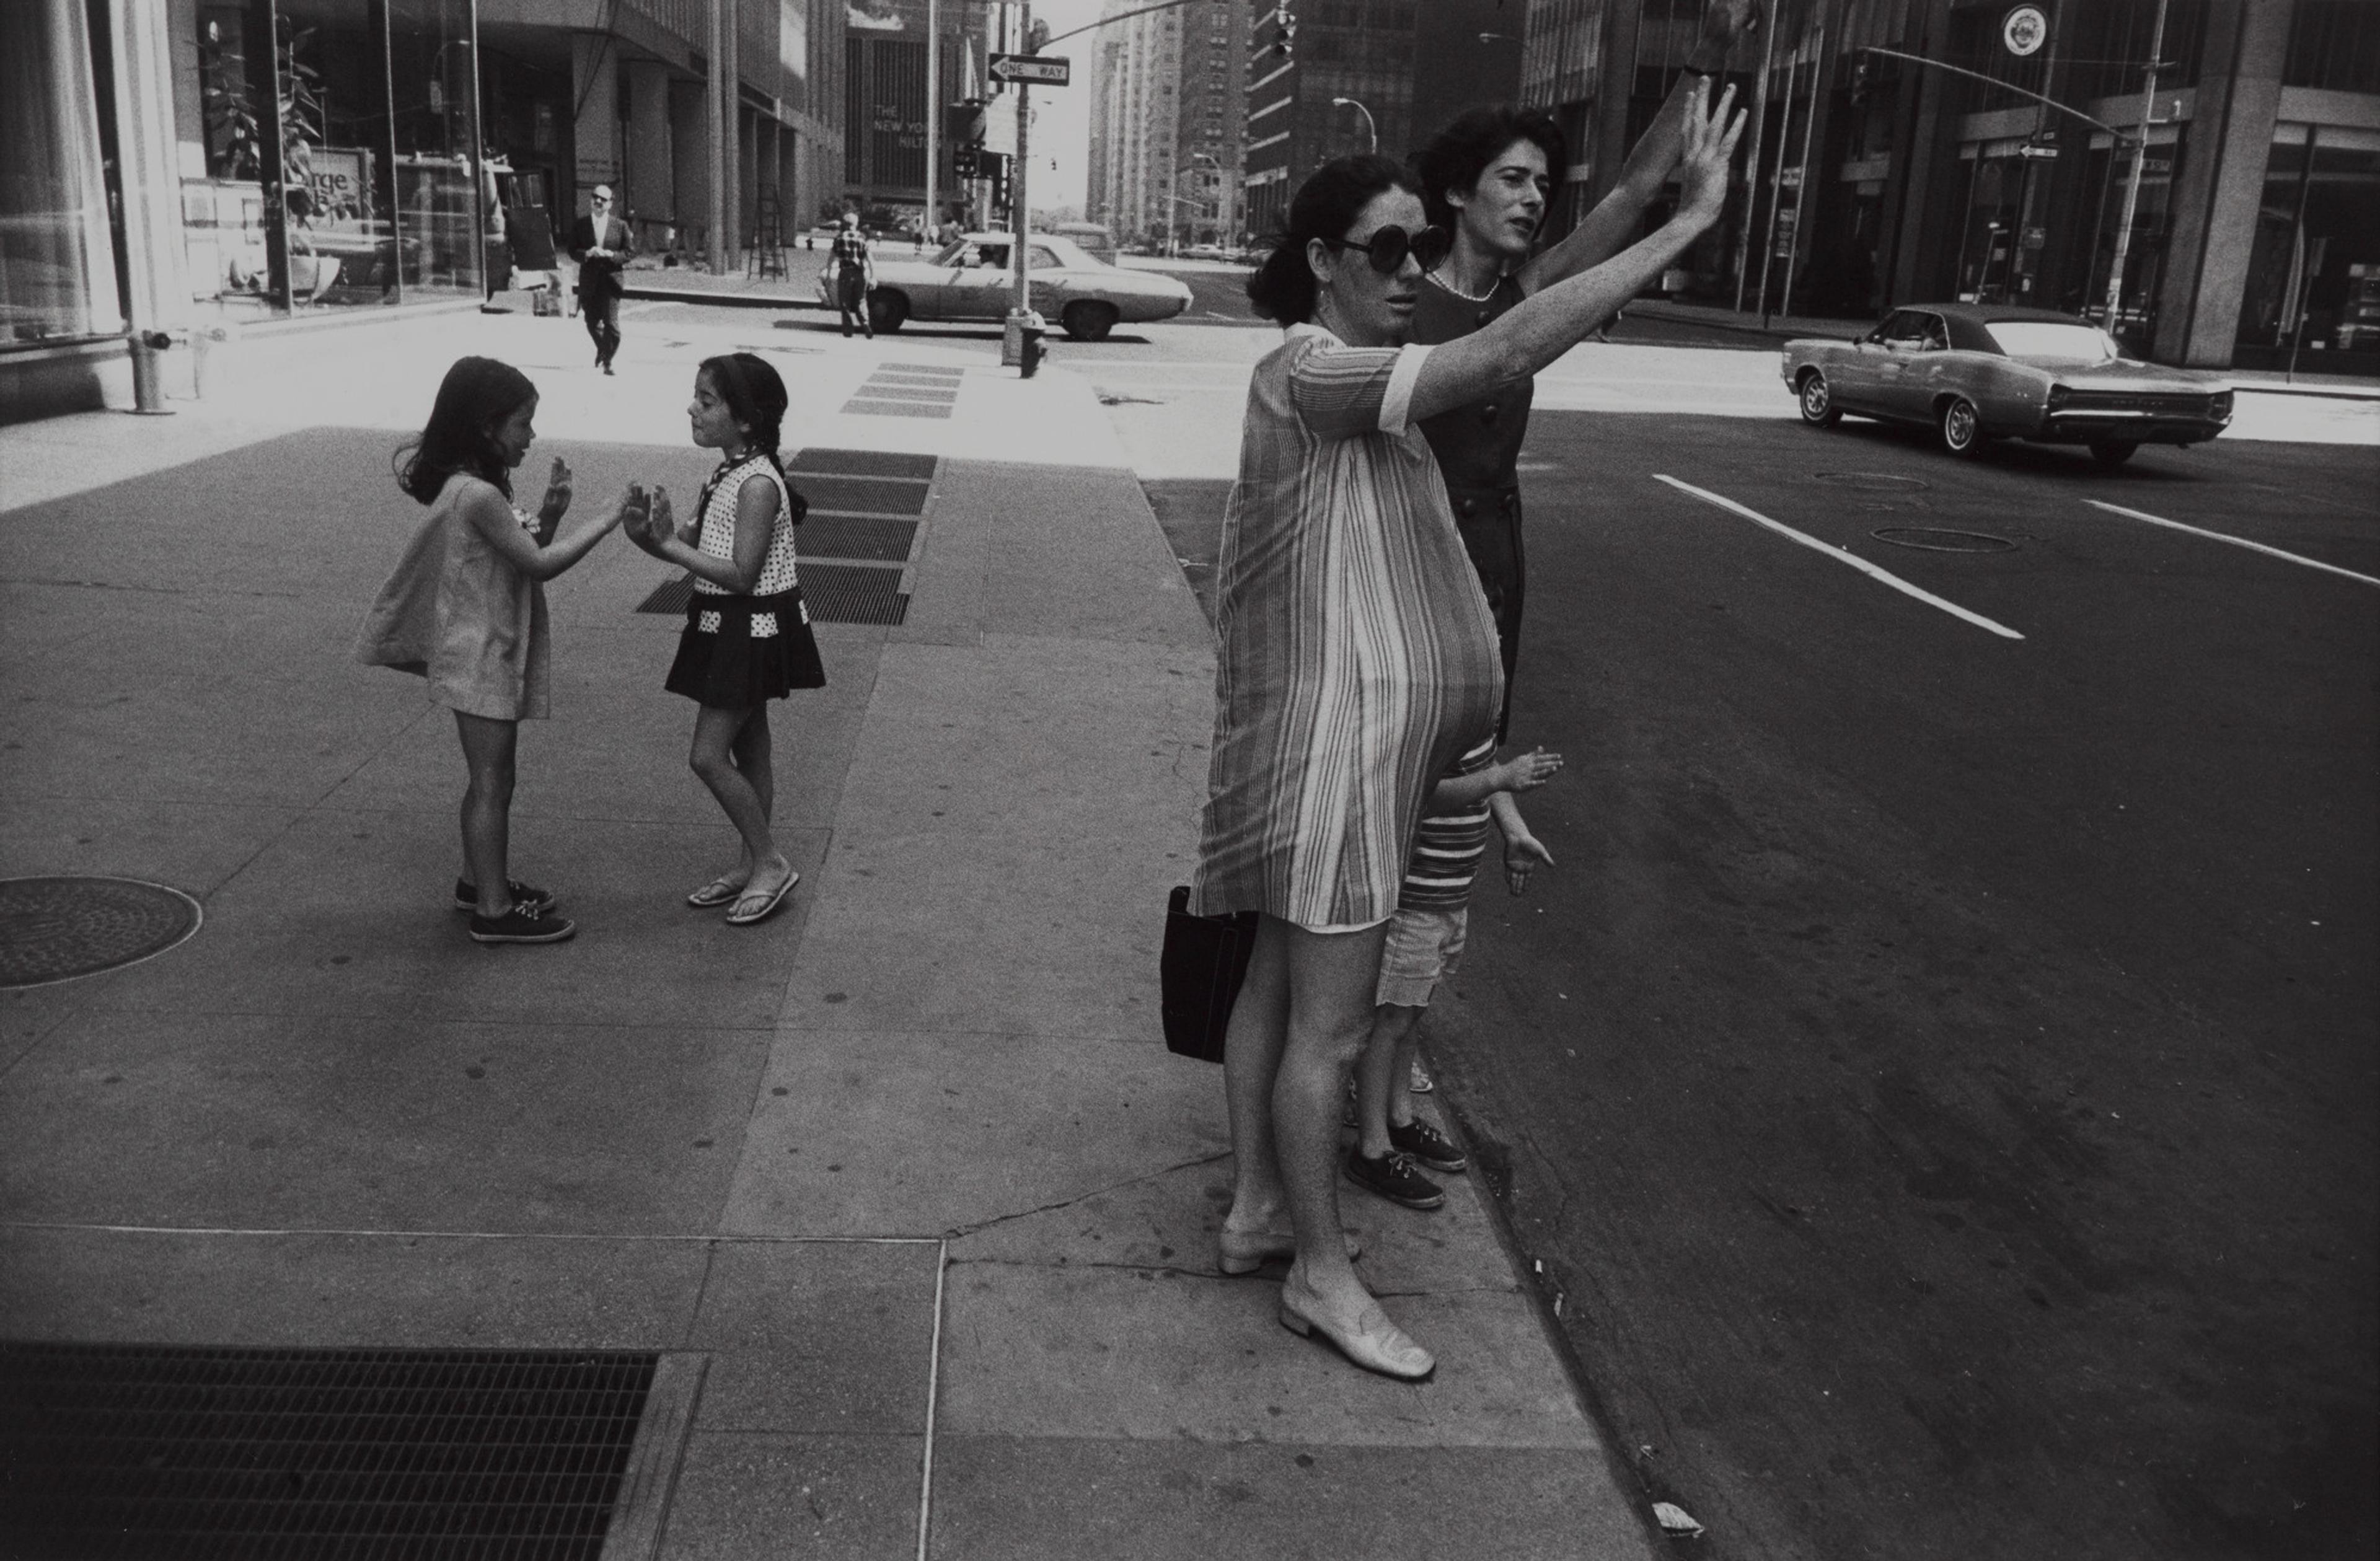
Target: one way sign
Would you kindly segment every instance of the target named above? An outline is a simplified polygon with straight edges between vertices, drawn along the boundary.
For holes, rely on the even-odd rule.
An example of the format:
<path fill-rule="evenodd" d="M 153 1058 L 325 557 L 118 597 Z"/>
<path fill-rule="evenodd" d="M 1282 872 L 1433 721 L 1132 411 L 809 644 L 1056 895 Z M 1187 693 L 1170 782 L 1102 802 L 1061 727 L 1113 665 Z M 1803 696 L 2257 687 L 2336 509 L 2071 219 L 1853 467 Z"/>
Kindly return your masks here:
<path fill-rule="evenodd" d="M 1058 86 L 1070 85 L 1070 60 L 1057 57 L 993 54 L 990 57 L 988 73 L 994 80 L 1005 83 L 1025 82 Z"/>

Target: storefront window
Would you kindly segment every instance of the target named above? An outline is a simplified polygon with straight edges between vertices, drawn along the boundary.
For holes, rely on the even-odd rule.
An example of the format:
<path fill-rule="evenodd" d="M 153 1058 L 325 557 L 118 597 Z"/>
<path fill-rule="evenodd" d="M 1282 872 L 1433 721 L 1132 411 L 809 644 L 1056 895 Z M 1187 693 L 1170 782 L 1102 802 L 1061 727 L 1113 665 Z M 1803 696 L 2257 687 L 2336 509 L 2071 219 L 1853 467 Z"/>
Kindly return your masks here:
<path fill-rule="evenodd" d="M 2026 142 L 1976 146 L 1967 165 L 1969 191 L 1958 263 L 1958 297 L 1965 302 L 2038 304 L 2035 294 L 2047 238 L 2046 210 L 2052 163 L 2028 154 Z"/>
<path fill-rule="evenodd" d="M 472 156 L 474 76 L 468 0 L 175 0 L 188 47 L 176 91 L 186 149 L 183 196 L 186 240 L 195 293 L 232 313 L 273 313 L 403 302 L 427 296 L 477 294 L 484 284 L 485 204 L 474 192 L 484 176 Z"/>
<path fill-rule="evenodd" d="M 2380 354 L 2380 134 L 2339 127 L 2283 125 L 2270 151 L 2237 339 L 2241 348 L 2300 349 L 2302 354 Z"/>
<path fill-rule="evenodd" d="M 91 50 L 81 0 L 8 0 L 0 6 L 0 345 L 103 334 L 122 329 L 110 233 Z"/>

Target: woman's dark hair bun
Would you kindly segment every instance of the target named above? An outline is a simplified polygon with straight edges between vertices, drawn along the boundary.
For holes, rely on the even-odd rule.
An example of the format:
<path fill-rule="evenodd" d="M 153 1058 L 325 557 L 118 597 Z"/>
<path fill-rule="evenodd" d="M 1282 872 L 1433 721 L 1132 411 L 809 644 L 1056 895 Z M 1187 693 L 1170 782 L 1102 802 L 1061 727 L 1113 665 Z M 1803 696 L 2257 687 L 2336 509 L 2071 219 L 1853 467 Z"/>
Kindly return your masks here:
<path fill-rule="evenodd" d="M 1248 279 L 1247 292 L 1256 312 L 1284 326 L 1311 321 L 1316 309 L 1317 283 L 1305 253 L 1310 240 L 1343 238 L 1373 199 L 1393 188 L 1419 194 L 1414 174 L 1388 158 L 1369 154 L 1339 158 L 1321 166 L 1300 186 L 1289 205 L 1285 226 L 1273 236 L 1270 251 Z"/>

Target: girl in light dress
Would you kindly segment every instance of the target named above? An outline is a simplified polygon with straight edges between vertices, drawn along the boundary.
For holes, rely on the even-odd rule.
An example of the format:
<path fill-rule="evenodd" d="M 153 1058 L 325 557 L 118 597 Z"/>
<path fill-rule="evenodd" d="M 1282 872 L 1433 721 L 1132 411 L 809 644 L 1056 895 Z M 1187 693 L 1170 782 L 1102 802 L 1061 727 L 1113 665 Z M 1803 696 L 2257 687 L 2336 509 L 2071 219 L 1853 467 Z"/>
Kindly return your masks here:
<path fill-rule="evenodd" d="M 628 535 L 641 549 L 693 575 L 687 621 L 664 686 L 698 704 L 688 762 L 738 832 L 741 849 L 735 865 L 687 894 L 687 903 L 701 909 L 727 905 L 730 925 L 751 926 L 777 911 L 800 877 L 771 833 L 775 787 L 768 704 L 796 688 L 823 687 L 826 679 L 797 579 L 795 531 L 808 506 L 787 484 L 777 453 L 788 395 L 775 369 L 753 354 L 740 352 L 702 361 L 687 412 L 693 442 L 722 452 L 722 463 L 703 488 L 691 523 L 676 528 L 665 492 L 658 490 L 650 512 L 629 517 Z"/>
<path fill-rule="evenodd" d="M 555 894 L 508 877 L 509 806 L 515 786 L 517 722 L 548 716 L 550 635 L 542 583 L 576 565 L 624 517 L 642 514 L 646 497 L 632 484 L 614 511 L 556 538 L 572 498 L 572 474 L 557 456 L 541 506 L 534 517 L 514 507 L 511 477 L 533 443 L 538 392 L 519 370 L 492 358 L 467 356 L 449 368 L 422 434 L 397 452 L 395 477 L 407 494 L 431 509 L 369 614 L 357 647 L 358 659 L 424 676 L 431 701 L 453 709 L 468 780 L 460 812 L 465 872 L 454 884 L 454 906 L 470 912 L 469 937 L 487 944 L 561 942 L 575 935 L 574 924 L 553 914 Z"/>

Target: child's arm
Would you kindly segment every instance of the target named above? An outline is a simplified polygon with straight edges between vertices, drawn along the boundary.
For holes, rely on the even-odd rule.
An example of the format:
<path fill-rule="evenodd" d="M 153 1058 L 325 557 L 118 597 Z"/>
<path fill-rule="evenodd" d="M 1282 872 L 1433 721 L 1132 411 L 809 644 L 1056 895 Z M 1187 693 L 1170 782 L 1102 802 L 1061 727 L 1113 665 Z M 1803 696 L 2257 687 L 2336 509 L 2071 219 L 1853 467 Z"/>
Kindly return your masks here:
<path fill-rule="evenodd" d="M 738 490 L 735 553 L 733 560 L 707 554 L 695 546 L 691 530 L 681 534 L 673 525 L 667 494 L 657 490 L 655 505 L 644 526 L 631 529 L 631 538 L 653 556 L 679 565 L 699 577 L 736 594 L 749 595 L 762 575 L 780 505 L 776 485 L 763 476 L 747 478 Z"/>
<path fill-rule="evenodd" d="M 489 545 L 512 566 L 537 581 L 554 578 L 581 560 L 604 535 L 632 513 L 638 512 L 645 502 L 641 490 L 632 484 L 613 514 L 586 521 L 572 534 L 545 544 L 523 527 L 501 492 L 491 485 L 474 490 L 464 502 L 464 517 Z M 559 524 L 558 510 L 552 524 Z"/>
<path fill-rule="evenodd" d="M 1445 811 L 1468 805 L 1497 794 L 1533 790 L 1546 783 L 1562 766 L 1561 756 L 1546 753 L 1541 745 L 1529 753 L 1500 761 L 1472 774 L 1448 777 L 1438 781 L 1428 801 L 1431 811 Z"/>
<path fill-rule="evenodd" d="M 1516 896 L 1524 893 L 1536 865 L 1553 865 L 1553 860 L 1546 847 L 1529 831 L 1510 792 L 1500 792 L 1489 798 L 1490 811 L 1505 841 L 1504 862 L 1509 892 Z"/>

